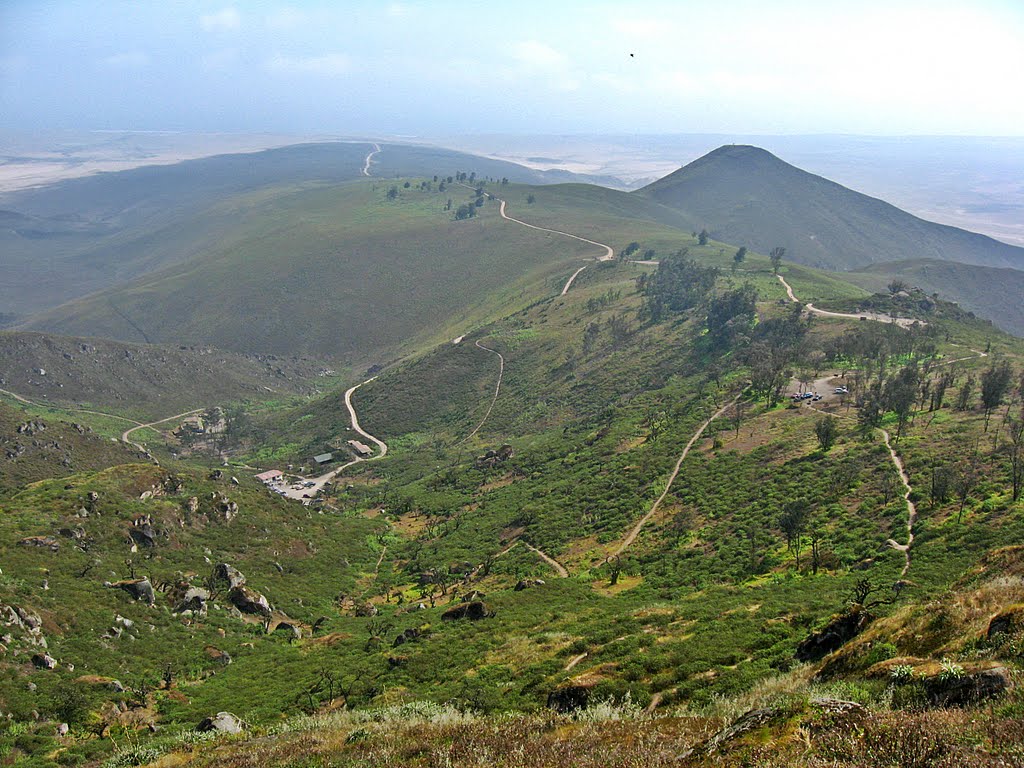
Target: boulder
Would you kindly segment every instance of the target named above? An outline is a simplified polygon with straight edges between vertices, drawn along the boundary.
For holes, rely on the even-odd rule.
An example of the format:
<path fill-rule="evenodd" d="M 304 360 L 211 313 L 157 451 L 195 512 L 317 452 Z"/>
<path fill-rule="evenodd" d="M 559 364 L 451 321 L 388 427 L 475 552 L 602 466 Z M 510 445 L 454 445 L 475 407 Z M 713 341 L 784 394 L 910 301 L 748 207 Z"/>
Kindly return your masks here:
<path fill-rule="evenodd" d="M 143 515 L 133 520 L 132 527 L 129 531 L 130 537 L 134 543 L 140 546 L 148 548 L 154 547 L 156 543 L 156 534 L 150 515 Z"/>
<path fill-rule="evenodd" d="M 121 589 L 137 600 L 143 600 L 152 606 L 155 602 L 155 593 L 151 583 L 147 578 L 137 579 L 124 580 L 106 584 L 109 586 Z"/>
<path fill-rule="evenodd" d="M 423 631 L 418 628 L 410 627 L 401 632 L 395 639 L 393 643 L 393 647 L 397 647 L 410 642 L 414 642 L 420 639 L 423 635 Z"/>
<path fill-rule="evenodd" d="M 180 613 L 188 610 L 201 614 L 205 613 L 207 609 L 207 602 L 210 598 L 210 592 L 204 588 L 192 586 L 186 589 L 179 604 L 174 610 L 175 613 Z"/>
<path fill-rule="evenodd" d="M 55 669 L 57 665 L 57 661 L 47 653 L 37 653 L 32 655 L 31 659 L 32 665 L 38 669 L 45 669 L 50 670 Z"/>
<path fill-rule="evenodd" d="M 441 617 L 443 621 L 451 621 L 464 619 L 477 620 L 493 617 L 494 614 L 483 601 L 476 600 L 471 602 L 458 604 L 450 608 L 443 613 Z"/>
<path fill-rule="evenodd" d="M 227 582 L 229 589 L 233 589 L 244 586 L 246 582 L 246 577 L 238 570 L 226 563 L 219 563 L 214 567 L 213 574 L 213 580 L 221 582 Z"/>
<path fill-rule="evenodd" d="M 240 733 L 244 730 L 245 725 L 241 720 L 231 713 L 227 712 L 218 712 L 216 715 L 205 718 L 196 726 L 196 730 L 200 732 L 216 732 L 234 734 Z"/>
<path fill-rule="evenodd" d="M 204 652 L 207 657 L 216 663 L 226 666 L 232 663 L 232 657 L 227 652 L 210 645 L 204 647 Z"/>
<path fill-rule="evenodd" d="M 243 585 L 232 588 L 227 595 L 229 602 L 241 612 L 256 615 L 267 617 L 271 616 L 271 608 L 267 598 L 260 593 Z"/>
<path fill-rule="evenodd" d="M 540 579 L 522 579 L 514 586 L 514 591 L 522 591 L 529 588 L 544 585 L 546 582 Z"/>

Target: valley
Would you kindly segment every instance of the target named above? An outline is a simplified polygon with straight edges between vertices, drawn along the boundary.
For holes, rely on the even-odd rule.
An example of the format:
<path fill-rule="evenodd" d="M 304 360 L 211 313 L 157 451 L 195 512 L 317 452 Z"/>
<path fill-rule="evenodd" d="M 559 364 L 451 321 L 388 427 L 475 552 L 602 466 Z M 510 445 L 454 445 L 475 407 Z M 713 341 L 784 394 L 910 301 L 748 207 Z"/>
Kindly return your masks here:
<path fill-rule="evenodd" d="M 749 239 L 727 204 L 719 226 L 670 177 L 636 193 L 488 173 L 509 166 L 429 149 L 370 142 L 345 147 L 335 180 L 319 174 L 219 190 L 209 206 L 162 219 L 168 232 L 218 232 L 198 250 L 22 319 L 23 330 L 0 332 L 2 542 L 0 703 L 11 717 L 0 746 L 25 764 L 250 764 L 255 749 L 267 764 L 375 760 L 398 764 L 478 764 L 485 740 L 499 764 L 651 764 L 859 765 L 843 729 L 880 735 L 913 720 L 886 749 L 916 749 L 928 738 L 945 760 L 1016 760 L 1022 539 L 1020 433 L 1023 342 L 910 281 L 873 293 L 797 249 L 779 228 Z M 710 165 L 726 162 L 726 182 L 753 148 L 725 148 L 697 166 L 707 195 L 720 189 Z M 746 730 L 727 731 L 752 712 L 765 712 Z M 798 403 L 789 393 L 807 390 L 828 395 Z M 54 203 L 34 192 L 35 216 Z M 535 743 L 513 759 L 514 739 Z M 784 734 L 807 731 L 806 749 Z"/>

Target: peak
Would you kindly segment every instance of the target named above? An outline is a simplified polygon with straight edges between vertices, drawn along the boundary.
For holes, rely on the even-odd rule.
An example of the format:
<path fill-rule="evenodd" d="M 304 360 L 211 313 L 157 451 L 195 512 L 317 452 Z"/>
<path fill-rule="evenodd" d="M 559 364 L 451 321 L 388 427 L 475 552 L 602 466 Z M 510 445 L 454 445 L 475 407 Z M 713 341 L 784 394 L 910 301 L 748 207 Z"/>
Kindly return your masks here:
<path fill-rule="evenodd" d="M 694 164 L 705 162 L 727 160 L 742 160 L 748 162 L 763 162 L 767 161 L 782 163 L 780 159 L 765 149 L 752 145 L 730 144 L 718 147 L 695 161 Z"/>

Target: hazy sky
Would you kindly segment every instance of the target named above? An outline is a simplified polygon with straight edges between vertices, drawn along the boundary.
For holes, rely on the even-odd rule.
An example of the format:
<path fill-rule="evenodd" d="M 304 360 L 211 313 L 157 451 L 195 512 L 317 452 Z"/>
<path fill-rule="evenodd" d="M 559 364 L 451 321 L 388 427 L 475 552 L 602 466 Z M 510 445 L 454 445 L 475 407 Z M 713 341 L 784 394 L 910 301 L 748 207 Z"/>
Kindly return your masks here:
<path fill-rule="evenodd" d="M 1024 0 L 903 1 L 899 0 L 678 0 L 674 2 L 498 2 L 439 0 L 428 2 L 235 2 L 0 0 L 0 128 L 274 131 L 393 134 L 500 132 L 651 132 L 950 134 L 1024 135 Z"/>

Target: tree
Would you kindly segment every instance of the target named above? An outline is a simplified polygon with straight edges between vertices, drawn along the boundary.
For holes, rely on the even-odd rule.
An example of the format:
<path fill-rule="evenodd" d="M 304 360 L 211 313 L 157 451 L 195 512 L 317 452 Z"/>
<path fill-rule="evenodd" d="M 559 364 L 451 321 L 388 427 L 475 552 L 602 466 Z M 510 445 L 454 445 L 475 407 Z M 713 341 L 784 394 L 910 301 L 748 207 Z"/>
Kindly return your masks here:
<path fill-rule="evenodd" d="M 994 363 L 981 375 L 981 396 L 985 417 L 985 432 L 988 430 L 990 414 L 1000 404 L 1008 389 L 1012 379 L 1013 371 L 1008 361 L 1003 360 L 998 366 Z"/>
<path fill-rule="evenodd" d="M 727 349 L 740 333 L 752 325 L 756 314 L 757 290 L 748 282 L 738 289 L 726 292 L 719 296 L 712 298 L 709 304 L 707 318 L 708 335 L 718 349 Z"/>
<path fill-rule="evenodd" d="M 771 250 L 769 255 L 773 270 L 773 274 L 778 275 L 781 264 L 786 252 L 784 247 L 777 246 Z"/>
<path fill-rule="evenodd" d="M 796 569 L 800 569 L 799 560 L 802 536 L 808 520 L 810 512 L 808 502 L 804 499 L 798 499 L 788 503 L 784 511 L 779 517 L 779 526 L 785 536 L 788 548 L 795 553 Z"/>
<path fill-rule="evenodd" d="M 391 201 L 395 200 L 398 196 L 399 192 L 397 186 L 393 185 L 388 189 L 387 196 L 387 200 Z"/>
<path fill-rule="evenodd" d="M 1021 498 L 1022 486 L 1024 482 L 1024 407 L 1019 418 L 1009 418 L 1008 429 L 1011 441 L 1010 453 L 1011 471 L 1012 499 L 1015 503 Z"/>
<path fill-rule="evenodd" d="M 960 523 L 967 500 L 977 485 L 979 479 L 976 466 L 970 462 L 964 462 L 959 465 L 953 479 L 953 488 L 959 502 L 959 506 L 957 518 L 957 522 Z"/>
<path fill-rule="evenodd" d="M 815 427 L 815 433 L 822 452 L 828 452 L 835 442 L 838 432 L 838 425 L 837 420 L 831 415 L 823 417 L 816 422 Z"/>
<path fill-rule="evenodd" d="M 898 374 L 886 383 L 884 395 L 884 405 L 886 409 L 894 412 L 897 417 L 897 430 L 895 438 L 898 443 L 917 397 L 919 377 L 916 365 L 912 364 L 902 368 Z"/>
<path fill-rule="evenodd" d="M 698 236 L 699 245 L 704 246 L 706 245 L 710 237 L 710 236 L 706 229 L 702 229 Z"/>
<path fill-rule="evenodd" d="M 642 259 L 647 261 L 654 260 L 656 253 L 655 249 L 647 248 L 643 254 Z"/>
<path fill-rule="evenodd" d="M 732 271 L 735 272 L 744 261 L 747 253 L 747 248 L 744 246 L 738 249 L 735 253 L 733 259 Z"/>
<path fill-rule="evenodd" d="M 536 197 L 535 199 L 535 195 L 531 193 L 527 196 L 526 200 L 527 204 L 531 204 L 535 203 Z"/>
<path fill-rule="evenodd" d="M 887 287 L 890 294 L 894 295 L 900 292 L 904 292 L 909 290 L 909 286 L 903 279 L 896 278 L 889 283 Z"/>
<path fill-rule="evenodd" d="M 975 381 L 973 375 L 969 375 L 958 392 L 956 408 L 959 411 L 965 411 L 970 409 L 970 402 L 973 396 Z"/>
<path fill-rule="evenodd" d="M 932 468 L 931 480 L 930 497 L 933 507 L 946 503 L 949 499 L 950 489 L 952 482 L 952 478 L 951 473 L 947 467 L 941 467 L 937 466 Z"/>

